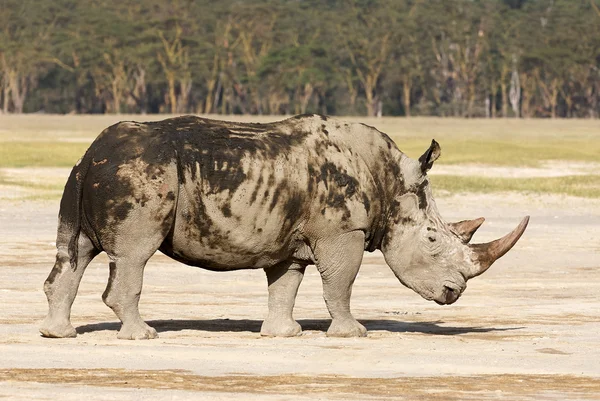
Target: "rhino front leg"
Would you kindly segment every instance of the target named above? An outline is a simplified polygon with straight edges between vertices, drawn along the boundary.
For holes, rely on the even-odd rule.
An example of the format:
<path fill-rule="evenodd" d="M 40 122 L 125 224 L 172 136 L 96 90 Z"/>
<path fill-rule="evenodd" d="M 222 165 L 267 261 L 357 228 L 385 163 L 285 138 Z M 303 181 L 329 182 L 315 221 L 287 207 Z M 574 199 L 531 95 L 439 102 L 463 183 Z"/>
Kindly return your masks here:
<path fill-rule="evenodd" d="M 45 337 L 57 338 L 72 337 L 76 337 L 76 331 L 70 322 L 71 307 L 76 296 L 81 279 L 87 266 L 98 253 L 89 239 L 84 233 L 80 233 L 78 244 L 78 252 L 77 265 L 75 269 L 71 267 L 69 254 L 65 246 L 60 246 L 57 252 L 55 265 L 44 284 L 44 291 L 48 300 L 49 308 L 48 314 L 41 325 L 40 330 L 41 334 Z"/>
<path fill-rule="evenodd" d="M 302 330 L 300 325 L 293 318 L 293 309 L 299 286 L 303 278 L 305 266 L 289 262 L 283 262 L 273 267 L 264 270 L 267 276 L 269 296 L 268 303 L 269 312 L 267 317 L 263 323 L 261 329 L 261 336 L 276 336 L 287 337 L 296 336 L 300 334 Z"/>
<path fill-rule="evenodd" d="M 331 239 L 324 239 L 317 242 L 315 249 L 316 265 L 322 279 L 325 302 L 332 318 L 332 322 L 327 332 L 327 336 L 342 337 L 357 337 L 366 336 L 367 329 L 353 317 L 350 311 L 350 300 L 353 284 L 362 261 L 364 245 L 364 233 L 360 231 L 353 231 Z"/>

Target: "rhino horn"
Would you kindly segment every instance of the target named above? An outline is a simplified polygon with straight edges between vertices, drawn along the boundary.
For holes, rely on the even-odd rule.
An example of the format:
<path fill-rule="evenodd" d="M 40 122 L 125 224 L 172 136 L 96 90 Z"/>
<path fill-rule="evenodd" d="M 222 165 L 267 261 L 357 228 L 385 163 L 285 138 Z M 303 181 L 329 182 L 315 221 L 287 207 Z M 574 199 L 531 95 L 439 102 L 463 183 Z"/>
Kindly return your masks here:
<path fill-rule="evenodd" d="M 508 252 L 516 243 L 520 239 L 528 224 L 529 220 L 529 216 L 526 216 L 514 230 L 505 236 L 501 238 L 488 243 L 478 244 L 473 244 L 469 245 L 475 257 L 474 262 L 474 266 L 468 278 L 473 278 L 483 273 L 499 258 Z"/>
<path fill-rule="evenodd" d="M 460 238 L 463 243 L 468 243 L 471 239 L 474 234 L 477 230 L 482 224 L 486 220 L 482 217 L 472 220 L 466 220 L 454 223 L 447 223 L 451 230 L 453 232 Z"/>

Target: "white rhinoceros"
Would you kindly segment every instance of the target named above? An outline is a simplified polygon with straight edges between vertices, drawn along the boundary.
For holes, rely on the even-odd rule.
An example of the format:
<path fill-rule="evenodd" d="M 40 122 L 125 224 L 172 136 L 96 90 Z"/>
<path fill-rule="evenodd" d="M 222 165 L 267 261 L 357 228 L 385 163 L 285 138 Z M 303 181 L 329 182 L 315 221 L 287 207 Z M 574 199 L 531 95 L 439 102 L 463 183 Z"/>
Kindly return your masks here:
<path fill-rule="evenodd" d="M 385 260 L 400 281 L 426 299 L 442 304 L 453 304 L 465 290 L 467 280 L 480 274 L 515 244 L 526 228 L 528 217 L 509 235 L 487 244 L 468 244 L 469 239 L 484 219 L 452 223 L 444 222 L 437 210 L 426 173 L 441 153 L 436 142 L 416 161 L 403 154 L 386 134 L 366 125 L 346 123 L 318 115 L 302 115 L 279 122 L 264 124 L 222 122 L 191 116 L 144 123 L 122 122 L 103 130 L 71 172 L 60 205 L 56 262 L 44 286 L 50 310 L 40 330 L 46 337 L 71 337 L 77 334 L 70 321 L 70 311 L 86 266 L 102 250 L 110 258 L 110 275 L 103 299 L 123 323 L 117 338 L 138 339 L 157 337 L 157 332 L 141 319 L 138 308 L 145 264 L 157 250 L 186 264 L 216 271 L 263 268 L 267 275 L 270 308 L 260 334 L 272 336 L 290 336 L 300 334 L 301 326 L 291 317 L 296 295 L 306 266 L 314 264 L 322 276 L 324 298 L 332 319 L 328 336 L 365 336 L 366 330 L 350 313 L 351 290 L 365 251 L 382 250 Z"/>

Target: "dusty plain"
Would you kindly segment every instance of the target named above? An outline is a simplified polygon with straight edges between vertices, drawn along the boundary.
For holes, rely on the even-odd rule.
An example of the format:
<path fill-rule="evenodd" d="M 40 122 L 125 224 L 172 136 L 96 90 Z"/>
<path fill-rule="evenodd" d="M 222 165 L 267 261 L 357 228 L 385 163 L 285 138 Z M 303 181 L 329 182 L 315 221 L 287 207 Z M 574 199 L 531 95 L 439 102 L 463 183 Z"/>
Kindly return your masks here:
<path fill-rule="evenodd" d="M 120 323 L 100 298 L 109 276 L 106 255 L 99 255 L 86 270 L 71 316 L 79 336 L 74 339 L 42 339 L 37 330 L 48 306 L 41 287 L 53 264 L 55 234 L 60 190 L 70 170 L 62 165 L 10 166 L 0 160 L 0 399 L 21 400 L 144 400 L 148 399 L 261 400 L 600 400 L 600 199 L 559 193 L 478 191 L 460 192 L 433 189 L 441 213 L 449 221 L 485 216 L 487 220 L 472 241 L 488 241 L 509 232 L 524 215 L 531 215 L 530 225 L 520 242 L 485 274 L 470 281 L 466 292 L 456 304 L 443 307 L 424 300 L 397 281 L 379 253 L 366 253 L 353 291 L 352 312 L 370 330 L 367 338 L 341 339 L 324 336 L 330 320 L 322 299 L 320 278 L 314 266 L 308 268 L 296 302 L 295 316 L 305 331 L 296 338 L 262 338 L 258 331 L 267 311 L 266 279 L 262 270 L 215 273 L 188 267 L 156 253 L 147 266 L 140 308 L 143 317 L 159 331 L 159 339 L 148 341 L 125 341 L 115 338 Z M 0 153 L 9 154 L 11 143 L 59 142 L 88 144 L 102 127 L 125 117 L 99 118 L 30 116 L 30 121 L 0 117 Z M 483 164 L 471 158 L 467 164 L 452 162 L 434 167 L 431 173 L 446 176 L 537 178 L 600 175 L 600 156 L 594 161 L 592 155 L 558 157 L 560 162 Z M 425 146 L 437 130 L 456 131 L 478 125 L 454 120 L 420 120 L 430 128 L 422 128 L 417 121 L 399 123 Z M 535 150 L 535 138 L 544 138 L 546 126 L 524 121 L 525 128 L 515 122 L 503 122 L 531 134 L 524 139 Z M 564 138 L 566 142 L 600 135 L 600 124 L 576 122 L 573 136 Z M 14 129 L 28 126 L 35 118 L 37 124 L 19 138 Z M 391 132 L 394 122 L 387 119 L 382 130 Z M 450 131 L 450 150 L 458 144 Z M 64 131 L 66 126 L 82 127 L 77 131 Z M 402 131 L 395 138 L 402 150 Z M 553 131 L 546 134 L 554 140 L 560 136 Z M 376 119 L 366 122 L 377 127 Z"/>

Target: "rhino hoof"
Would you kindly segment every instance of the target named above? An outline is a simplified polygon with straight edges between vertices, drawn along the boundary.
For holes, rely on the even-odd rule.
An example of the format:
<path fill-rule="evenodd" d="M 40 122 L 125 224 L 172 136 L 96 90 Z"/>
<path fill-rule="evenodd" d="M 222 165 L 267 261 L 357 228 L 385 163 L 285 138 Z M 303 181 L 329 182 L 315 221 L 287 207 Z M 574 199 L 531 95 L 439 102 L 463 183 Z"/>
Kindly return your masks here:
<path fill-rule="evenodd" d="M 144 326 L 128 326 L 124 324 L 119 332 L 118 331 L 117 338 L 120 339 L 132 340 L 149 339 L 153 339 L 158 337 L 157 331 L 153 328 L 144 323 Z"/>
<path fill-rule="evenodd" d="M 302 330 L 301 326 L 294 320 L 288 321 L 276 321 L 267 319 L 262 324 L 260 332 L 261 336 L 270 337 L 292 337 L 297 336 L 301 334 Z"/>
<path fill-rule="evenodd" d="M 76 330 L 70 323 L 56 324 L 52 324 L 52 322 L 44 321 L 44 322 L 39 330 L 43 337 L 52 338 L 73 338 L 77 336 Z"/>
<path fill-rule="evenodd" d="M 334 319 L 331 324 L 327 332 L 327 337 L 365 337 L 367 334 L 367 329 L 361 324 L 357 321 L 348 319 L 344 320 Z"/>

